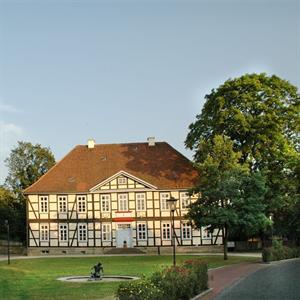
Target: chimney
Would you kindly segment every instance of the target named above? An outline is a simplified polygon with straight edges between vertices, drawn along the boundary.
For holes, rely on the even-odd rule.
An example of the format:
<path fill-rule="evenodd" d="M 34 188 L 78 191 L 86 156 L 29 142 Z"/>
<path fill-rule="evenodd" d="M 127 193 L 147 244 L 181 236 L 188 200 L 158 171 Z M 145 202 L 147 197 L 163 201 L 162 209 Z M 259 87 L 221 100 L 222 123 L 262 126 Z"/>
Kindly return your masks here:
<path fill-rule="evenodd" d="M 88 139 L 87 145 L 88 149 L 93 149 L 95 145 L 95 140 L 93 139 Z"/>
<path fill-rule="evenodd" d="M 149 148 L 151 146 L 155 146 L 155 137 L 149 137 L 147 138 L 148 144 Z"/>

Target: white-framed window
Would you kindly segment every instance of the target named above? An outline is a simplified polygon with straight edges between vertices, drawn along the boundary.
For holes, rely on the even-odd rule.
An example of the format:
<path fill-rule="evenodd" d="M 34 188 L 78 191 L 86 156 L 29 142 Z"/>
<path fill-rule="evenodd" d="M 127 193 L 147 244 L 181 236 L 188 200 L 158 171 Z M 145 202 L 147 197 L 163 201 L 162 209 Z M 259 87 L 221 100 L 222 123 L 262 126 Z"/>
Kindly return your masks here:
<path fill-rule="evenodd" d="M 127 183 L 127 178 L 125 177 L 118 177 L 118 185 L 126 185 Z"/>
<path fill-rule="evenodd" d="M 142 223 L 138 223 L 140 224 L 137 224 L 137 236 L 138 240 L 146 240 L 147 238 L 147 229 L 146 224 Z"/>
<path fill-rule="evenodd" d="M 102 236 L 102 240 L 105 241 L 111 241 L 111 225 L 109 224 L 102 224 L 102 231 L 101 229 Z"/>
<path fill-rule="evenodd" d="M 59 213 L 67 213 L 67 196 L 58 196 L 58 207 Z"/>
<path fill-rule="evenodd" d="M 162 193 L 160 193 L 160 197 L 161 207 L 162 210 L 169 210 L 169 208 L 170 210 L 169 205 L 167 201 L 170 197 L 170 193 L 166 192 Z"/>
<path fill-rule="evenodd" d="M 40 209 L 40 213 L 48 213 L 48 196 L 40 196 L 39 199 L 39 203 L 40 205 L 39 204 Z"/>
<path fill-rule="evenodd" d="M 142 211 L 146 210 L 146 197 L 145 193 L 136 193 L 136 207 L 137 211 Z"/>
<path fill-rule="evenodd" d="M 87 212 L 86 211 L 86 196 L 82 195 L 78 196 L 77 197 L 77 211 L 81 213 Z"/>
<path fill-rule="evenodd" d="M 180 195 L 181 208 L 183 209 L 187 209 L 189 206 L 191 202 L 190 198 L 187 192 L 181 192 Z"/>
<path fill-rule="evenodd" d="M 171 238 L 171 224 L 169 223 L 162 223 L 162 239 L 165 240 L 170 240 Z"/>
<path fill-rule="evenodd" d="M 211 239 L 211 231 L 207 228 L 209 227 L 202 227 L 202 238 L 205 239 Z"/>
<path fill-rule="evenodd" d="M 59 224 L 59 240 L 62 241 L 68 241 L 68 228 L 67 224 Z"/>
<path fill-rule="evenodd" d="M 117 224 L 117 228 L 120 229 L 130 229 L 131 227 L 131 225 L 130 224 L 120 223 L 122 224 Z"/>
<path fill-rule="evenodd" d="M 189 223 L 185 222 L 183 223 L 182 224 L 181 230 L 182 232 L 182 239 L 191 239 L 191 238 L 192 234 L 191 236 L 192 231 L 191 226 L 187 224 Z"/>
<path fill-rule="evenodd" d="M 118 210 L 121 211 L 128 211 L 128 195 L 126 194 L 118 194 Z"/>
<path fill-rule="evenodd" d="M 83 242 L 87 241 L 87 225 L 85 224 L 79 224 L 78 227 L 78 240 L 79 242 Z"/>
<path fill-rule="evenodd" d="M 41 242 L 45 242 L 49 241 L 49 225 L 47 224 L 42 224 L 40 227 L 40 240 Z"/>
<path fill-rule="evenodd" d="M 101 196 L 101 211 L 104 212 L 110 212 L 110 195 L 108 194 L 104 194 L 102 195 Z"/>

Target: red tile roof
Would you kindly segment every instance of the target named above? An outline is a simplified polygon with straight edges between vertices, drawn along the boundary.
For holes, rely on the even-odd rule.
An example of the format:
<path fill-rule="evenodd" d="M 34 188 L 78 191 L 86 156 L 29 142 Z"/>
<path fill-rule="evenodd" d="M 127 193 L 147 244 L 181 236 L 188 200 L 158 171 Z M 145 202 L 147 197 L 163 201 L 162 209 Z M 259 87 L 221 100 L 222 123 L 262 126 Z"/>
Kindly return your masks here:
<path fill-rule="evenodd" d="M 148 146 L 148 143 L 108 144 L 100 144 L 90 149 L 85 145 L 78 145 L 36 182 L 24 191 L 25 194 L 46 193 L 69 193 L 88 192 L 91 188 L 120 171 L 124 171 L 153 185 L 160 189 L 173 189 L 190 188 L 197 182 L 198 174 L 190 161 L 167 143 L 163 142 L 156 142 L 154 146 Z"/>

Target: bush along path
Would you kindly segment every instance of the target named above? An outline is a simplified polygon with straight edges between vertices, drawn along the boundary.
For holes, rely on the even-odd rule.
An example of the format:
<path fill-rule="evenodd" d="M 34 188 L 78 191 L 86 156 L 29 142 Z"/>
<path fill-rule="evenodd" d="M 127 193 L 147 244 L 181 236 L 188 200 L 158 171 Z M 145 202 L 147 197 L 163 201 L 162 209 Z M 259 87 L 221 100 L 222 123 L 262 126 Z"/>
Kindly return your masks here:
<path fill-rule="evenodd" d="M 300 256 L 300 247 L 291 247 L 283 246 L 282 242 L 277 240 L 273 240 L 272 244 L 274 245 L 272 247 L 264 248 L 262 252 L 262 258 L 264 262 L 267 262 L 281 260 L 293 258 L 299 258 Z"/>
<path fill-rule="evenodd" d="M 137 281 L 122 283 L 119 287 L 116 295 L 119 300 L 176 300 L 174 299 L 186 300 L 190 299 L 194 296 L 208 289 L 208 274 L 207 263 L 200 260 L 193 259 L 185 261 L 182 265 L 166 268 L 162 271 L 153 273 L 149 278 L 145 278 Z"/>

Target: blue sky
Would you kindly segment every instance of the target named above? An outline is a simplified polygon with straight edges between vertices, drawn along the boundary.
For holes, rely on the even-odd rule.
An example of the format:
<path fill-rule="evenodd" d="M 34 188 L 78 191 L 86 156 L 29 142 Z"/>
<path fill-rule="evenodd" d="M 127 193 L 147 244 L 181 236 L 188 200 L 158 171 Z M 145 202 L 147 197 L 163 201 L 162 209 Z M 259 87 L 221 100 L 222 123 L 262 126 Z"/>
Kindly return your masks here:
<path fill-rule="evenodd" d="M 65 0 L 29 1 L 0 0 L 0 184 L 7 174 L 3 161 L 18 140 L 24 140 L 50 147 L 58 161 L 77 144 L 85 144 L 88 138 L 95 138 L 97 143 L 142 142 L 149 136 L 155 136 L 157 140 L 166 141 L 191 159 L 192 153 L 185 149 L 184 142 L 190 124 L 201 110 L 205 95 L 227 79 L 253 72 L 264 72 L 277 75 L 300 87 L 300 1 L 285 0 L 237 1 L 222 0 L 198 1 L 145 0 L 69 1 Z"/>

